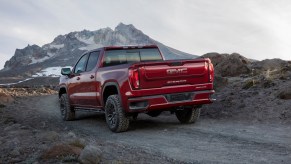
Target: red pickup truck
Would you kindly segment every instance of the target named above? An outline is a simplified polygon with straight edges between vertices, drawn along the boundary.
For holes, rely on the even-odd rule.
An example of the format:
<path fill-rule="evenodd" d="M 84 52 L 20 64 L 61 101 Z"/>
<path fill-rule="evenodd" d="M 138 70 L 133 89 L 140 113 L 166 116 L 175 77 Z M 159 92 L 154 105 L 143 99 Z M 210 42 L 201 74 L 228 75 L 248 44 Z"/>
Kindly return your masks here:
<path fill-rule="evenodd" d="M 127 130 L 129 126 L 130 117 L 137 118 L 138 113 L 145 113 L 153 117 L 157 116 L 163 111 L 169 111 L 176 114 L 176 116 L 181 123 L 193 123 L 199 118 L 201 105 L 212 103 L 213 99 L 210 97 L 214 92 L 213 88 L 214 72 L 213 66 L 210 59 L 172 60 L 165 60 L 157 45 L 149 45 L 147 46 L 109 47 L 100 48 L 84 53 L 73 68 L 63 68 L 61 72 L 64 76 L 60 79 L 59 92 L 61 116 L 65 120 L 73 120 L 75 117 L 75 111 L 87 109 L 105 112 L 106 121 L 110 130 L 114 132 L 122 132 Z"/>

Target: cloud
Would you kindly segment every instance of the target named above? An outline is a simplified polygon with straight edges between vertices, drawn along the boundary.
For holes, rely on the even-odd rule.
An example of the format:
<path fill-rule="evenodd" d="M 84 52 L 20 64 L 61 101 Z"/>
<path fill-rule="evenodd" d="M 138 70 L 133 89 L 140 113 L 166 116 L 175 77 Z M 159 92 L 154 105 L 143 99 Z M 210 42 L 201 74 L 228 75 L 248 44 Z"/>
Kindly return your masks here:
<path fill-rule="evenodd" d="M 149 36 L 171 47 L 194 54 L 201 55 L 208 52 L 213 52 L 228 53 L 237 52 L 250 58 L 260 59 L 271 58 L 279 58 L 291 60 L 291 44 L 291 35 L 290 31 L 291 27 L 291 1 L 282 0 L 278 1 L 266 0 L 262 1 L 258 0 L 246 0 L 242 1 L 234 0 L 197 0 L 193 1 L 183 0 L 127 0 L 121 1 L 109 0 L 105 1 L 97 0 L 88 0 L 84 1 L 78 0 L 48 0 L 36 1 L 30 0 L 22 1 L 14 0 L 6 1 L 0 0 L 0 18 L 1 22 L 0 31 L 0 43 L 6 43 L 0 46 L 0 52 L 10 57 L 12 56 L 16 48 L 22 48 L 28 44 L 36 44 L 41 45 L 51 42 L 57 35 L 85 29 L 92 30 L 96 30 L 100 28 L 109 27 L 113 28 L 120 22 L 128 24 L 132 24 Z"/>

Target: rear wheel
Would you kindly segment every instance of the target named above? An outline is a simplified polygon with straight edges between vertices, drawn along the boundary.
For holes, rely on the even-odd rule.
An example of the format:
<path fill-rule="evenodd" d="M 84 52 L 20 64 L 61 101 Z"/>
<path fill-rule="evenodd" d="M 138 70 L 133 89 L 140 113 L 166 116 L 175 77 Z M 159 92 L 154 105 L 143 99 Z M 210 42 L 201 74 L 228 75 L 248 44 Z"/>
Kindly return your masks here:
<path fill-rule="evenodd" d="M 127 130 L 129 126 L 129 118 L 126 116 L 121 104 L 120 99 L 118 95 L 113 95 L 109 96 L 106 102 L 105 109 L 105 115 L 107 124 L 110 130 L 114 132 L 123 132 Z"/>
<path fill-rule="evenodd" d="M 60 100 L 60 108 L 62 119 L 66 121 L 70 121 L 75 119 L 75 111 L 73 107 L 71 107 L 67 94 L 65 94 L 65 93 L 61 95 Z"/>
<path fill-rule="evenodd" d="M 185 108 L 180 110 L 176 110 L 175 114 L 176 114 L 177 119 L 182 123 L 185 124 L 194 123 L 199 119 L 200 113 L 200 108 L 194 107 L 185 107 Z"/>

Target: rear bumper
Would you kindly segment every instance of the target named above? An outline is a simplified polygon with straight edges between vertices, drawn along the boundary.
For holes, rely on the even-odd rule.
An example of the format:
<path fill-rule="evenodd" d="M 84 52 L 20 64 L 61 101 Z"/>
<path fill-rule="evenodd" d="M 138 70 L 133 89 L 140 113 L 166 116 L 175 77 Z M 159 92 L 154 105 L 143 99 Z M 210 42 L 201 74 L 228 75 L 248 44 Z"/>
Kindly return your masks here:
<path fill-rule="evenodd" d="M 168 94 L 160 95 L 148 96 L 138 97 L 128 98 L 128 111 L 131 112 L 141 112 L 157 110 L 168 110 L 171 108 L 181 106 L 188 106 L 208 104 L 212 103 L 215 99 L 211 99 L 211 95 L 216 92 L 213 90 L 205 90 L 201 91 L 187 92 L 183 92 L 172 94 Z M 174 99 L 173 100 L 173 96 L 180 95 L 185 95 L 186 98 L 184 100 Z"/>

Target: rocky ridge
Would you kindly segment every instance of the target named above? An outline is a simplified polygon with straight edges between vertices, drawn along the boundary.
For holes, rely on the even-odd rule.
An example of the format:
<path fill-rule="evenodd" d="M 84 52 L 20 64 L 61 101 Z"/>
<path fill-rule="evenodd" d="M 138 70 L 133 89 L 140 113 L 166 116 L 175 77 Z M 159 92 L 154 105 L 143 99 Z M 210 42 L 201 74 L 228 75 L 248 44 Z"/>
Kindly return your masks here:
<path fill-rule="evenodd" d="M 261 61 L 252 61 L 236 53 L 230 54 L 209 53 L 202 56 L 211 58 L 215 68 L 215 79 L 214 84 L 216 92 L 214 96 L 218 99 L 212 104 L 203 106 L 203 114 L 213 118 L 221 118 L 225 117 L 239 120 L 243 120 L 269 122 L 290 122 L 291 114 L 290 105 L 291 107 L 291 62 L 278 59 L 269 59 Z"/>

